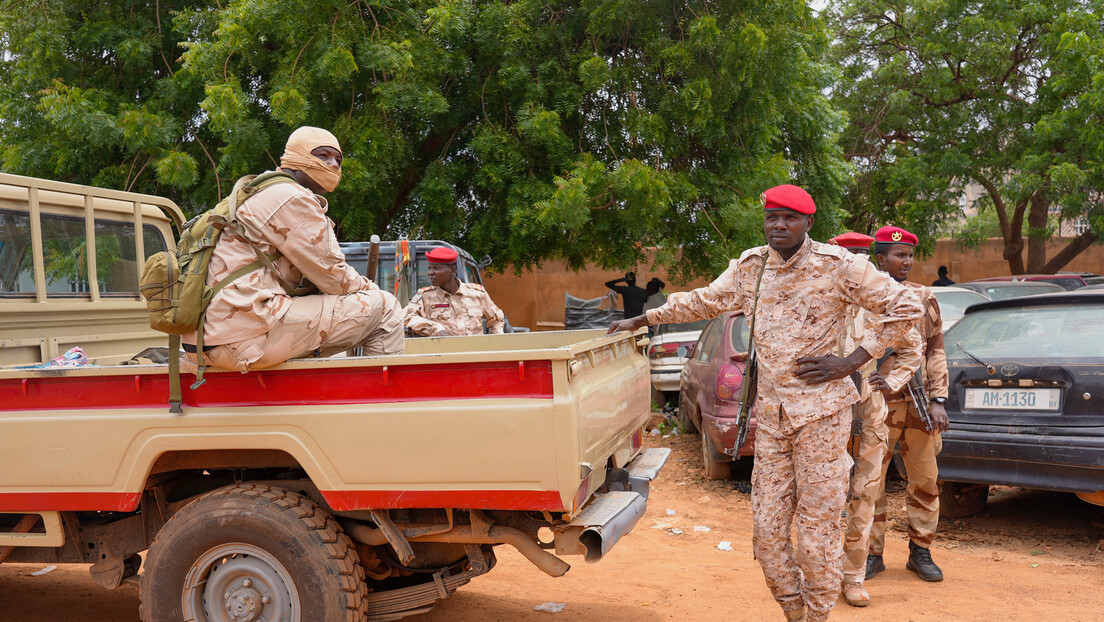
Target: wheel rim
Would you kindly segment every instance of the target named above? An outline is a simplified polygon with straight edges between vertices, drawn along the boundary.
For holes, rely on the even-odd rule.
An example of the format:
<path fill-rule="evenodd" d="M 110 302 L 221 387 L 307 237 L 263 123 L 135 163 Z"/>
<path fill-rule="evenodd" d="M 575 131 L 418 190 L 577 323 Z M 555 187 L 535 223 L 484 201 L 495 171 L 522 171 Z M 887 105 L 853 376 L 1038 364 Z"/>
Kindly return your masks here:
<path fill-rule="evenodd" d="M 300 604 L 291 575 L 283 565 L 267 551 L 251 544 L 232 541 L 212 548 L 194 562 L 187 573 L 182 591 L 182 612 L 186 621 L 205 622 L 300 622 Z"/>

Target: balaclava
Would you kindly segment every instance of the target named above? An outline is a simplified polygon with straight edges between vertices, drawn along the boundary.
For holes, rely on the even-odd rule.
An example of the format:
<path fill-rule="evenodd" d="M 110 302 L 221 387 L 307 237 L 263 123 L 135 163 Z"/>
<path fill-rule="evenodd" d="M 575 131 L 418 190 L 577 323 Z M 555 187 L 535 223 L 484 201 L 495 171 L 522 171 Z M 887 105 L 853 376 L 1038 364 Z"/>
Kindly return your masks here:
<path fill-rule="evenodd" d="M 331 147 L 341 151 L 339 143 L 335 136 L 327 130 L 315 127 L 304 126 L 297 129 L 289 136 L 284 153 L 281 158 L 280 166 L 286 168 L 302 171 L 318 184 L 325 192 L 332 192 L 338 185 L 341 175 L 341 167 L 333 167 L 326 164 L 313 155 L 311 151 L 319 147 Z"/>

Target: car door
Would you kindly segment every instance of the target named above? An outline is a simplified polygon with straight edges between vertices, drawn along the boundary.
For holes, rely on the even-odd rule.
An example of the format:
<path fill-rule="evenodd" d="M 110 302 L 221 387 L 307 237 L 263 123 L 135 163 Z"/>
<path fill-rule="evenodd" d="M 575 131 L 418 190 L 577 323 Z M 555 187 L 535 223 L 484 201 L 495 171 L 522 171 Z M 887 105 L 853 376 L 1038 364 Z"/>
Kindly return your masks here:
<path fill-rule="evenodd" d="M 682 382 L 684 397 L 689 398 L 696 411 L 700 413 L 703 406 L 707 407 L 711 404 L 714 379 L 710 371 L 711 362 L 716 358 L 715 351 L 720 340 L 724 325 L 724 317 L 714 318 L 706 327 L 682 371 Z"/>

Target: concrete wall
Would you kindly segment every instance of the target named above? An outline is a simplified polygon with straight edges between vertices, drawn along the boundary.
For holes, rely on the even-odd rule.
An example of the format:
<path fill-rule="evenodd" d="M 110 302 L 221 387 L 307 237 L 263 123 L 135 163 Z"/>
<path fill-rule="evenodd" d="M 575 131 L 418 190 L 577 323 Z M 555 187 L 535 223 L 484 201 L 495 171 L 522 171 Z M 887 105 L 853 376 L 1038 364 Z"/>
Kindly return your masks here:
<path fill-rule="evenodd" d="M 593 266 L 575 273 L 558 262 L 548 262 L 542 267 L 516 276 L 511 272 L 485 276 L 485 284 L 494 301 L 504 310 L 512 324 L 538 330 L 555 330 L 564 327 L 564 292 L 580 298 L 593 298 L 607 294 L 604 282 L 623 276 L 623 272 L 607 271 Z M 977 250 L 960 251 L 954 240 L 940 240 L 933 256 L 918 260 L 909 279 L 929 286 L 936 278 L 939 264 L 948 266 L 952 281 L 961 282 L 984 277 L 1010 275 L 1007 262 L 1003 258 L 1003 241 L 995 238 L 983 243 Z M 1081 271 L 1104 274 L 1104 245 L 1090 246 L 1062 270 Z M 712 279 L 700 279 L 677 287 L 665 271 L 648 271 L 649 263 L 636 268 L 637 284 L 642 287 L 655 275 L 667 283 L 666 292 L 687 291 L 706 284 Z M 1066 245 L 1069 239 L 1057 238 L 1048 243 L 1047 252 L 1051 257 Z"/>

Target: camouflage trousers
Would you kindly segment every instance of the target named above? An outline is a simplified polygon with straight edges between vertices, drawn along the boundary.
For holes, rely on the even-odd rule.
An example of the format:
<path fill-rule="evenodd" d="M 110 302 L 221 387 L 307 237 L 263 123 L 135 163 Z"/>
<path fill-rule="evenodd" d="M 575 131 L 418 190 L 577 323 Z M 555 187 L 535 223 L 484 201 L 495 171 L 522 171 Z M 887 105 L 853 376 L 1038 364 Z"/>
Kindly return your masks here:
<path fill-rule="evenodd" d="M 862 433 L 858 440 L 858 448 L 852 448 L 855 467 L 850 480 L 845 526 L 843 575 L 845 583 L 862 585 L 865 577 L 865 567 L 876 503 L 882 481 L 880 477 L 887 449 L 888 433 L 886 422 L 887 410 L 884 395 L 879 391 L 871 391 L 862 404 Z"/>
<path fill-rule="evenodd" d="M 885 475 L 892 457 L 892 450 L 899 440 L 908 481 L 906 505 L 909 538 L 915 544 L 929 549 L 937 531 L 939 515 L 939 494 L 937 456 L 942 446 L 941 435 L 928 432 L 910 402 L 897 401 L 888 403 L 887 427 L 888 435 L 887 450 L 880 473 L 879 494 L 875 507 L 874 522 L 871 532 L 869 550 L 870 554 L 881 555 L 884 549 L 886 525 Z"/>
<path fill-rule="evenodd" d="M 852 462 L 846 451 L 851 412 L 849 407 L 796 428 L 790 425 L 783 408 L 760 399 L 756 405 L 757 423 L 752 481 L 753 551 L 762 568 L 768 588 L 784 611 L 793 611 L 808 606 L 808 620 L 815 622 L 828 619 L 840 592 L 842 577 L 842 528 L 840 517 L 846 498 L 847 474 Z M 796 533 L 796 552 L 792 536 Z"/>
<path fill-rule="evenodd" d="M 293 358 L 308 356 L 316 352 L 321 356 L 328 356 L 363 345 L 365 355 L 402 354 L 404 345 L 403 311 L 396 298 L 389 293 L 378 290 L 368 290 L 346 295 L 311 295 L 292 298 L 292 303 L 276 327 L 264 334 L 237 342 L 220 345 L 206 352 L 208 363 L 217 367 L 246 371 L 272 366 Z"/>

